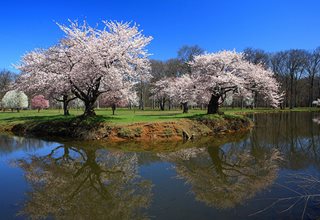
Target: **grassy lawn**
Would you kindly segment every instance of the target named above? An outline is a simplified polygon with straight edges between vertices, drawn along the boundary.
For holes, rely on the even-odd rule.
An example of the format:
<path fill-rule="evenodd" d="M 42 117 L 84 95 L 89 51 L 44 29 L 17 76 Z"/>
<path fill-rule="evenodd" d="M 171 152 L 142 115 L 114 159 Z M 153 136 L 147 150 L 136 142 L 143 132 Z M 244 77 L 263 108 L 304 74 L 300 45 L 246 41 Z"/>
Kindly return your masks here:
<path fill-rule="evenodd" d="M 113 123 L 126 124 L 142 122 L 148 122 L 171 121 L 178 120 L 184 118 L 190 118 L 199 116 L 203 116 L 206 112 L 206 110 L 189 110 L 189 114 L 182 114 L 182 110 L 161 111 L 159 110 L 148 110 L 140 111 L 142 110 L 116 109 L 116 113 L 113 117 L 111 109 L 97 109 L 96 112 L 98 116 L 98 120 Z M 65 120 L 69 120 L 74 118 L 77 116 L 82 114 L 82 110 L 70 110 L 71 116 L 66 117 L 64 116 L 62 110 L 56 110 L 50 109 L 48 110 L 43 110 L 39 113 L 35 110 L 25 110 L 18 112 L 0 112 L 0 126 L 9 123 L 18 123 L 30 121 Z M 221 110 L 225 112 L 225 114 L 232 116 L 233 115 L 249 113 L 262 112 L 270 112 L 289 111 L 288 109 L 285 110 L 261 108 L 257 109 L 222 108 Z M 319 111 L 319 108 L 297 108 L 290 111 Z M 219 117 L 213 115 L 209 118 Z"/>

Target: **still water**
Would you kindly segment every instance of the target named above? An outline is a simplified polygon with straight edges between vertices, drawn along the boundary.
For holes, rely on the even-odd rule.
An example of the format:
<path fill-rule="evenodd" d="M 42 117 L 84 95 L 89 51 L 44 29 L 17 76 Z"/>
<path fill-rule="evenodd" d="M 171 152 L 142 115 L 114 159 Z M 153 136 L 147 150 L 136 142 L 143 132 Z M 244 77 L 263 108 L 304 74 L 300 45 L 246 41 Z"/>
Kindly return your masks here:
<path fill-rule="evenodd" d="M 228 140 L 221 138 L 208 138 L 182 144 L 154 144 L 139 146 L 139 144 L 124 144 L 120 146 L 105 146 L 99 143 L 61 143 L 37 139 L 0 135 L 0 219 L 177 219 L 314 219 L 320 216 L 320 127 L 319 123 L 320 113 L 277 113 L 251 115 L 256 127 L 246 134 L 231 135 Z"/>

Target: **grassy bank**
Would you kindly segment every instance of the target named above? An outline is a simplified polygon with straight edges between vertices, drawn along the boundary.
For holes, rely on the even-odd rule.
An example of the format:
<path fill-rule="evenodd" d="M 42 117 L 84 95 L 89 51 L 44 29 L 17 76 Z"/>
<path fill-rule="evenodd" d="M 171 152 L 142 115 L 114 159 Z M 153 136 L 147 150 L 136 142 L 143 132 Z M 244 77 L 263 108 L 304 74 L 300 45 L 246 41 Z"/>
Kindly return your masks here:
<path fill-rule="evenodd" d="M 77 139 L 86 139 L 90 140 L 97 139 L 107 139 L 115 141 L 121 140 L 148 140 L 152 139 L 161 140 L 180 140 L 185 137 L 189 138 L 219 134 L 223 134 L 247 130 L 252 126 L 248 119 L 243 115 L 253 113 L 265 113 L 289 111 L 288 109 L 283 110 L 275 109 L 233 109 L 221 109 L 225 113 L 222 115 L 207 115 L 205 110 L 190 110 L 188 114 L 181 113 L 181 110 L 163 111 L 155 110 L 139 110 L 117 109 L 116 115 L 112 115 L 111 109 L 102 109 L 96 110 L 97 117 L 90 118 L 83 120 L 76 116 L 82 115 L 82 111 L 70 110 L 71 116 L 66 117 L 62 115 L 62 111 L 56 110 L 44 110 L 39 113 L 35 110 L 26 110 L 19 113 L 15 112 L 0 112 L 0 132 L 6 131 L 13 132 L 20 135 L 32 135 L 40 137 L 59 137 Z M 319 111 L 319 108 L 299 108 L 291 111 Z"/>
<path fill-rule="evenodd" d="M 162 111 L 156 110 L 146 110 L 142 111 L 140 110 L 118 109 L 115 115 L 112 115 L 111 109 L 97 109 L 96 112 L 98 116 L 96 120 L 102 121 L 114 124 L 122 124 L 122 125 L 135 123 L 146 122 L 161 122 L 176 121 L 182 119 L 188 118 L 203 117 L 207 117 L 216 118 L 221 116 L 216 115 L 206 116 L 206 110 L 190 110 L 188 114 L 183 114 L 181 110 Z M 69 120 L 74 118 L 82 114 L 82 110 L 70 110 L 71 116 L 66 117 L 62 115 L 62 110 L 51 110 L 43 110 L 39 113 L 35 110 L 24 110 L 19 113 L 15 112 L 0 112 L 0 125 L 3 125 L 13 123 L 20 123 L 34 121 L 64 120 Z M 220 110 L 230 117 L 234 116 L 253 113 L 269 113 L 276 112 L 299 111 L 320 111 L 320 108 L 296 108 L 292 110 L 288 109 L 281 110 L 279 109 L 259 108 L 255 109 L 223 108 Z"/>

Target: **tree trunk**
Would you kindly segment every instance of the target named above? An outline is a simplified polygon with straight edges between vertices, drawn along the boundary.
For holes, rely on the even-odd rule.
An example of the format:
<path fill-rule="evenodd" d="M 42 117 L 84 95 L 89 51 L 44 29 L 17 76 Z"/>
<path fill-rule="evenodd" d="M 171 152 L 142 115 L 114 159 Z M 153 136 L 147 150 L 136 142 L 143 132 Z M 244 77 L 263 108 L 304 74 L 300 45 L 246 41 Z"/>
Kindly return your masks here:
<path fill-rule="evenodd" d="M 217 114 L 219 110 L 219 103 L 220 95 L 212 95 L 210 100 L 208 106 L 207 114 Z"/>
<path fill-rule="evenodd" d="M 297 96 L 298 94 L 297 89 L 297 85 L 298 81 L 299 80 L 295 79 L 294 88 L 294 100 L 293 107 L 296 108 L 297 106 Z"/>
<path fill-rule="evenodd" d="M 112 106 L 112 115 L 115 115 L 116 105 L 117 104 L 112 104 L 111 108 Z"/>
<path fill-rule="evenodd" d="M 159 105 L 160 103 L 160 110 L 163 111 L 164 111 L 165 105 L 165 99 L 163 98 L 161 98 L 160 101 Z"/>
<path fill-rule="evenodd" d="M 242 96 L 241 98 L 241 110 L 242 110 L 244 106 L 244 101 Z"/>
<path fill-rule="evenodd" d="M 314 84 L 314 76 L 312 76 L 310 81 L 309 94 L 309 107 L 312 107 L 312 103 L 314 98 L 313 96 Z"/>
<path fill-rule="evenodd" d="M 221 178 L 225 180 L 226 178 L 226 174 L 222 171 L 224 171 L 222 164 L 224 163 L 221 158 L 220 153 L 220 148 L 218 147 L 208 147 L 208 153 L 212 162 L 213 165 L 216 172 L 219 176 Z"/>
<path fill-rule="evenodd" d="M 94 110 L 95 106 L 95 103 L 99 97 L 99 96 L 101 93 L 99 90 L 102 77 L 98 77 L 94 82 L 93 86 L 88 88 L 86 89 L 88 90 L 82 90 L 76 86 L 72 80 L 70 80 L 70 82 L 72 86 L 71 90 L 72 92 L 75 96 L 83 101 L 85 105 L 85 109 L 83 115 L 80 117 L 84 118 L 89 117 L 96 116 L 96 114 Z"/>
<path fill-rule="evenodd" d="M 293 109 L 293 99 L 294 85 L 293 86 L 294 82 L 294 76 L 295 75 L 291 74 L 290 85 L 290 109 Z"/>
<path fill-rule="evenodd" d="M 189 111 L 188 106 L 188 102 L 184 102 L 183 104 L 182 102 L 183 109 L 183 113 L 188 113 L 188 109 Z"/>
<path fill-rule="evenodd" d="M 145 104 L 144 101 L 144 85 L 143 81 L 140 81 L 140 85 L 138 86 L 140 86 L 139 91 L 140 89 L 139 94 L 140 92 L 139 97 L 139 108 L 140 110 L 144 110 L 145 106 L 143 105 Z"/>
<path fill-rule="evenodd" d="M 38 108 L 38 114 L 40 112 L 41 108 Z"/>
<path fill-rule="evenodd" d="M 257 108 L 258 96 L 258 94 L 255 90 L 254 93 L 254 99 L 252 105 L 252 109 L 255 108 Z"/>
<path fill-rule="evenodd" d="M 96 116 L 96 114 L 94 110 L 95 100 L 87 100 L 83 103 L 85 103 L 85 110 L 83 116 L 83 117 L 87 117 Z"/>
<path fill-rule="evenodd" d="M 144 110 L 144 106 L 143 93 L 143 89 L 141 86 L 140 97 L 139 104 L 139 108 L 140 110 Z"/>
<path fill-rule="evenodd" d="M 66 116 L 71 115 L 69 113 L 68 106 L 69 100 L 68 99 L 68 95 L 63 95 L 63 106 L 64 116 Z"/>

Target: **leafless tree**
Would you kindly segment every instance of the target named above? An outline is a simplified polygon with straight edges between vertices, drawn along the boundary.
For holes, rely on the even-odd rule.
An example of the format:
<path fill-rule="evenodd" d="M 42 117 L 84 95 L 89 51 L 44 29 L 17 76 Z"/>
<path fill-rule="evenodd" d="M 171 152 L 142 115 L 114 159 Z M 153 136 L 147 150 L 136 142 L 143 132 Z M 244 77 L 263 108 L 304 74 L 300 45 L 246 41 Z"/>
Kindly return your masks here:
<path fill-rule="evenodd" d="M 311 52 L 306 52 L 306 57 L 305 68 L 308 75 L 309 83 L 309 98 L 308 103 L 310 108 L 314 99 L 314 84 L 316 75 L 319 73 L 320 69 L 320 47 L 318 47 L 318 48 Z"/>
<path fill-rule="evenodd" d="M 11 83 L 15 80 L 16 76 L 16 74 L 8 70 L 4 69 L 1 71 L 0 72 L 0 99 L 8 90 L 9 92 L 9 87 Z"/>
<path fill-rule="evenodd" d="M 270 58 L 269 54 L 263 50 L 259 49 L 247 48 L 243 50 L 245 59 L 254 64 L 260 64 L 266 67 L 267 68 L 269 66 Z"/>

